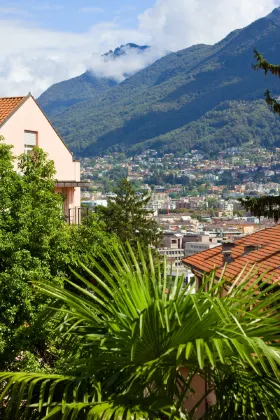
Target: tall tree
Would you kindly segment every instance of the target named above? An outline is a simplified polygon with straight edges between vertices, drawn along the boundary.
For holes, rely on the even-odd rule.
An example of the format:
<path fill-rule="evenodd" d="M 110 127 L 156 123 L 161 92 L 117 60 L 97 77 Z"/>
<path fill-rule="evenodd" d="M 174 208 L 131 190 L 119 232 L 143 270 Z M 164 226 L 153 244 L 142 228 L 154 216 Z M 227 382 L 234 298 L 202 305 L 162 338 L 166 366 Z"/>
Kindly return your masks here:
<path fill-rule="evenodd" d="M 183 286 L 183 277 L 174 279 L 166 275 L 166 265 L 160 271 L 150 252 L 149 265 L 139 250 L 137 258 L 131 249 L 109 248 L 104 251 L 102 267 L 97 261 L 91 276 L 94 282 L 78 277 L 83 286 L 71 281 L 72 292 L 44 281 L 34 283 L 36 290 L 64 305 L 59 316 L 61 305 L 56 304 L 59 321 L 57 333 L 67 341 L 65 352 L 60 354 L 56 373 L 50 374 L 18 372 L 0 372 L 1 400 L 1 417 L 9 419 L 82 419 L 168 419 L 172 420 L 201 418 L 203 414 L 208 419 L 280 419 L 280 399 L 279 370 L 280 365 L 278 308 L 280 304 L 280 291 L 276 284 L 270 284 L 257 274 L 258 270 L 253 267 L 246 275 L 243 271 L 230 288 L 226 279 L 221 278 L 215 283 L 215 273 L 205 277 L 202 288 L 195 294 L 191 294 L 190 285 Z M 108 258 L 115 262 L 113 266 L 109 263 Z"/>
<path fill-rule="evenodd" d="M 50 367 L 50 363 L 54 356 L 51 342 L 56 333 L 43 328 L 37 321 L 41 311 L 48 302 L 45 296 L 36 294 L 31 284 L 34 280 L 41 279 L 62 285 L 66 276 L 70 280 L 73 275 L 69 267 L 77 267 L 77 262 L 79 258 L 90 264 L 87 253 L 95 254 L 106 244 L 113 244 L 117 241 L 113 236 L 108 234 L 96 215 L 90 215 L 81 226 L 74 225 L 70 226 L 65 223 L 62 209 L 63 198 L 54 192 L 55 182 L 55 169 L 53 161 L 48 160 L 47 155 L 42 149 L 35 148 L 32 156 L 22 155 L 16 159 L 12 153 L 12 146 L 8 145 L 1 138 L 0 143 L 0 303 L 0 368 L 16 369 L 20 366 L 25 369 L 44 369 Z"/>
<path fill-rule="evenodd" d="M 273 218 L 276 223 L 280 218 L 280 195 L 276 196 L 271 196 L 267 195 L 259 198 L 253 198 L 247 197 L 244 199 L 240 199 L 240 201 L 247 211 L 249 211 L 255 216 L 259 217 L 263 216 L 269 218 Z M 266 75 L 270 73 L 279 77 L 280 77 L 280 65 L 270 64 L 255 48 L 254 53 L 257 63 L 252 67 L 256 70 L 262 69 Z M 269 89 L 265 93 L 265 98 L 266 102 L 272 111 L 280 115 L 280 103 L 274 98 L 272 98 Z"/>
<path fill-rule="evenodd" d="M 45 300 L 35 294 L 29 283 L 39 278 L 61 282 L 63 277 L 63 269 L 66 263 L 65 254 L 66 245 L 65 240 L 68 236 L 68 229 L 62 218 L 62 199 L 59 195 L 54 193 L 55 176 L 54 162 L 48 161 L 46 155 L 41 149 L 35 148 L 33 156 L 22 155 L 15 159 L 12 153 L 12 146 L 8 145 L 1 141 L 0 146 L 0 283 L 1 290 L 0 299 L 0 367 L 14 360 L 24 346 L 27 350 L 32 350 L 36 340 L 39 349 L 40 338 L 35 334 L 31 337 L 29 327 L 34 321 L 40 308 Z M 29 335 L 29 339 L 24 342 L 20 338 Z M 19 169 L 15 170 L 14 165 Z"/>
<path fill-rule="evenodd" d="M 107 233 L 108 232 L 114 234 L 123 242 L 128 241 L 131 245 L 136 246 L 138 241 L 145 246 L 158 244 L 160 240 L 159 228 L 157 224 L 152 218 L 150 213 L 146 208 L 150 200 L 149 196 L 138 195 L 130 182 L 125 179 L 119 182 L 115 191 L 116 197 L 108 201 L 108 207 L 99 207 L 98 212 L 101 221 L 105 223 Z"/>

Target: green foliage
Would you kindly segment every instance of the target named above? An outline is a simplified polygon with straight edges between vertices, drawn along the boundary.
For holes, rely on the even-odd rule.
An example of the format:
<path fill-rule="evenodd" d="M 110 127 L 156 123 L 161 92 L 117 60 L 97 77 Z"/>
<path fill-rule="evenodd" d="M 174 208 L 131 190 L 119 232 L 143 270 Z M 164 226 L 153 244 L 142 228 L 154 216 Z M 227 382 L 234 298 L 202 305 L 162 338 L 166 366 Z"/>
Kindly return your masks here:
<path fill-rule="evenodd" d="M 223 277 L 215 281 L 215 272 L 204 277 L 202 287 L 196 294 L 192 294 L 190 285 L 183 286 L 184 276 L 173 278 L 167 275 L 166 263 L 160 269 L 149 250 L 149 264 L 145 260 L 142 250 L 138 249 L 137 258 L 130 247 L 105 248 L 102 258 L 102 267 L 96 260 L 94 271 L 90 272 L 91 282 L 79 276 L 79 283 L 70 281 L 71 291 L 43 281 L 34 283 L 39 292 L 63 304 L 63 310 L 57 332 L 68 340 L 61 371 L 54 374 L 7 372 L 0 373 L 2 387 L 1 402 L 1 418 L 16 419 L 107 419 L 193 419 L 197 418 L 197 409 L 211 392 L 215 392 L 216 404 L 208 407 L 206 419 L 248 419 L 265 418 L 273 420 L 280 417 L 279 398 L 280 394 L 279 377 L 280 354 L 279 349 L 279 318 L 280 292 L 277 284 L 271 284 L 259 277 L 254 267 L 245 274 L 245 269 L 230 286 Z M 193 379 L 199 377 L 208 385 L 199 391 Z M 57 305 L 58 315 L 62 306 Z"/>
<path fill-rule="evenodd" d="M 77 154 L 87 156 L 109 153 L 116 151 L 136 154 L 151 146 L 161 153 L 175 151 L 179 156 L 194 147 L 214 156 L 225 148 L 252 142 L 252 147 L 260 143 L 267 146 L 277 146 L 279 141 L 280 122 L 266 111 L 264 102 L 259 102 L 263 97 L 263 93 L 267 87 L 279 94 L 279 87 L 276 78 L 270 77 L 266 79 L 258 72 L 252 72 L 252 52 L 255 47 L 272 61 L 280 62 L 279 10 L 275 10 L 268 18 L 261 19 L 246 28 L 231 33 L 223 40 L 215 45 L 198 45 L 168 55 L 99 96 L 92 98 L 70 107 L 52 120 L 71 149 Z"/>
<path fill-rule="evenodd" d="M 115 189 L 116 197 L 113 199 L 109 199 L 107 207 L 99 207 L 98 212 L 99 218 L 105 225 L 106 232 L 117 235 L 121 243 L 127 241 L 135 248 L 138 241 L 144 246 L 153 245 L 158 245 L 160 238 L 159 228 L 156 222 L 152 220 L 148 210 L 145 209 L 150 200 L 149 196 L 138 195 L 135 191 L 131 183 L 124 178 L 123 180 L 119 182 L 116 191 Z"/>
<path fill-rule="evenodd" d="M 33 156 L 21 155 L 16 162 L 20 173 L 15 172 L 13 164 L 14 158 L 11 151 L 12 147 L 0 142 L 0 240 L 0 285 L 1 289 L 0 300 L 1 311 L 0 316 L 0 365 L 6 364 L 13 360 L 21 349 L 21 345 L 29 340 L 26 350 L 33 350 L 33 345 L 37 338 L 33 336 L 29 327 L 36 317 L 38 311 L 44 301 L 40 298 L 36 297 L 29 283 L 39 278 L 52 279 L 57 284 L 62 281 L 61 271 L 66 262 L 64 257 L 65 241 L 67 234 L 67 229 L 62 216 L 62 198 L 54 192 L 54 162 L 46 160 L 46 155 L 41 149 L 35 148 Z M 28 335 L 29 339 L 25 341 L 24 337 Z"/>
<path fill-rule="evenodd" d="M 91 99 L 95 99 L 104 92 L 117 84 L 114 80 L 103 78 L 97 78 L 89 71 L 88 71 L 79 76 L 53 85 L 44 92 L 38 99 L 39 105 L 47 112 L 49 116 L 57 115 L 63 112 L 65 109 L 83 101 Z"/>
<path fill-rule="evenodd" d="M 280 65 L 276 65 L 270 64 L 255 48 L 254 53 L 255 57 L 257 61 L 257 64 L 252 67 L 256 70 L 263 69 L 266 77 L 268 73 L 270 73 L 279 77 L 280 77 Z M 266 90 L 265 95 L 266 102 L 269 106 L 272 111 L 280 115 L 280 106 L 279 102 L 275 99 L 271 97 L 270 92 L 269 90 Z"/>
<path fill-rule="evenodd" d="M 208 208 L 211 209 L 218 209 L 219 207 L 219 201 L 215 198 L 211 198 L 211 197 L 207 199 Z"/>
<path fill-rule="evenodd" d="M 84 268 L 80 266 L 79 261 L 83 261 L 91 269 L 95 264 L 90 256 L 94 255 L 101 265 L 98 255 L 104 247 L 111 249 L 117 246 L 120 237 L 122 241 L 129 239 L 134 246 L 138 237 L 143 243 L 155 243 L 158 236 L 157 226 L 152 220 L 146 220 L 147 213 L 144 207 L 148 200 L 136 195 L 130 184 L 121 184 L 117 201 L 109 206 L 110 214 L 103 215 L 92 212 L 84 218 L 80 226 L 66 224 L 63 215 L 63 197 L 54 193 L 55 179 L 55 171 L 54 164 L 41 149 L 35 147 L 33 156 L 23 155 L 15 159 L 12 154 L 12 147 L 1 141 L 0 146 L 0 282 L 1 289 L 0 300 L 0 369 L 35 371 L 51 371 L 64 345 L 64 339 L 57 340 L 53 323 L 42 326 L 41 315 L 49 301 L 44 295 L 34 293 L 33 283 L 39 279 L 61 287 L 66 279 L 73 280 L 72 268 L 80 275 L 91 278 Z M 18 168 L 18 173 L 14 168 L 15 163 Z M 127 193 L 123 202 L 123 192 Z M 111 221 L 116 220 L 116 227 Z"/>
<path fill-rule="evenodd" d="M 280 120 L 268 110 L 265 101 L 259 100 L 257 101 L 235 101 L 223 102 L 213 109 L 197 120 L 169 133 L 164 135 L 132 147 L 131 152 L 138 152 L 142 146 L 149 148 L 156 148 L 165 153 L 174 153 L 178 155 L 193 148 L 202 151 L 204 155 L 216 158 L 218 153 L 225 150 L 230 147 L 240 147 L 247 144 L 250 147 L 264 146 L 268 148 L 280 146 L 279 136 L 280 136 Z M 188 180 L 185 181 L 187 186 Z"/>
<path fill-rule="evenodd" d="M 128 169 L 126 166 L 125 168 L 121 167 L 117 167 L 115 168 L 111 168 L 113 169 L 107 171 L 106 174 L 101 177 L 97 176 L 91 178 L 93 179 L 97 179 L 99 183 L 99 190 L 106 192 L 111 192 L 114 190 L 116 183 L 120 182 L 123 178 L 127 178 L 128 174 Z"/>
<path fill-rule="evenodd" d="M 95 211 L 89 212 L 88 216 L 83 218 L 80 226 L 71 226 L 70 235 L 68 245 L 68 250 L 69 266 L 65 266 L 65 273 L 68 278 L 73 278 L 73 274 L 70 269 L 73 268 L 81 274 L 85 276 L 85 271 L 80 266 L 80 261 L 86 264 L 88 268 L 92 268 L 94 264 L 90 256 L 94 255 L 98 259 L 99 252 L 103 250 L 106 247 L 112 248 L 118 244 L 119 240 L 116 234 L 113 232 L 108 231 L 105 221 L 102 220 Z"/>
<path fill-rule="evenodd" d="M 97 254 L 99 249 L 109 242 L 113 245 L 116 241 L 113 236 L 109 235 L 102 229 L 103 225 L 91 214 L 81 226 L 69 226 L 65 223 L 62 206 L 63 198 L 54 192 L 55 180 L 55 170 L 53 161 L 49 161 L 45 152 L 35 147 L 33 156 L 23 155 L 15 159 L 12 154 L 12 147 L 0 141 L 0 285 L 1 289 L 0 300 L 0 368 L 17 369 L 24 366 L 28 370 L 35 364 L 37 369 L 45 369 L 52 365 L 55 355 L 50 348 L 55 334 L 42 328 L 37 322 L 40 313 L 48 302 L 42 295 L 36 295 L 32 286 L 33 282 L 40 278 L 58 285 L 63 284 L 65 276 L 70 279 L 73 275 L 69 266 L 76 267 L 78 259 L 85 260 L 85 253 Z M 18 167 L 19 173 L 14 168 L 14 163 Z M 15 359 L 20 355 L 20 361 Z"/>
<path fill-rule="evenodd" d="M 280 218 L 280 196 L 278 195 L 276 196 L 264 196 L 257 198 L 253 198 L 247 197 L 243 199 L 239 199 L 239 200 L 246 210 L 249 211 L 253 215 L 260 218 L 261 216 L 273 219 L 277 223 Z"/>

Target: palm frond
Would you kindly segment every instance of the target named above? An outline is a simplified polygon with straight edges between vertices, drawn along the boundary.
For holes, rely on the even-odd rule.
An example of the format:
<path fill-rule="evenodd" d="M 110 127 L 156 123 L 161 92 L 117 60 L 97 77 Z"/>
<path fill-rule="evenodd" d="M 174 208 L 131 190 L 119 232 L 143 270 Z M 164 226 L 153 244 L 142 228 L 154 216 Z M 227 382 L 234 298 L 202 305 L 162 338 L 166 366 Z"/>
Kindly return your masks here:
<path fill-rule="evenodd" d="M 203 285 L 197 293 L 192 294 L 190 285 L 183 285 L 184 277 L 167 275 L 166 262 L 154 260 L 151 249 L 145 256 L 139 246 L 137 253 L 125 247 L 107 248 L 98 263 L 91 257 L 93 272 L 81 263 L 87 275 L 87 279 L 77 273 L 77 283 L 69 281 L 70 291 L 41 281 L 34 285 L 39 291 L 61 302 L 57 310 L 64 315 L 58 332 L 66 337 L 75 337 L 72 349 L 70 339 L 67 357 L 68 364 L 66 376 L 7 373 L 0 374 L 3 387 L 2 400 L 6 413 L 33 409 L 52 418 L 159 418 L 163 416 L 174 419 L 181 414 L 188 418 L 195 417 L 199 405 L 204 403 L 209 389 L 200 395 L 193 384 L 194 378 L 200 376 L 216 393 L 217 404 L 210 411 L 224 414 L 229 408 L 233 419 L 243 414 L 254 417 L 258 411 L 273 416 L 278 413 L 280 352 L 279 347 L 279 316 L 280 294 L 278 286 L 263 273 L 260 277 L 255 267 L 245 267 L 237 278 L 229 281 L 224 274 L 217 280 L 215 272 L 204 276 Z M 187 409 L 187 400 L 196 400 L 195 408 Z M 276 402 L 270 406 L 266 403 L 273 395 Z M 227 399 L 223 397 L 222 386 L 227 390 Z M 252 395 L 256 395 L 256 404 L 251 403 Z M 168 401 L 167 405 L 162 404 L 162 397 Z M 265 393 L 265 398 L 261 401 L 261 392 Z"/>
<path fill-rule="evenodd" d="M 91 401 L 100 401 L 100 387 L 92 378 L 50 374 L 38 374 L 19 372 L 20 373 L 10 372 L 8 373 L 0 373 L 0 378 L 2 385 L 0 400 L 5 408 L 5 418 L 10 419 L 18 419 L 23 418 L 28 419 L 31 411 L 35 409 L 38 413 L 47 414 L 52 411 L 53 407 L 60 406 L 62 413 L 69 402 L 74 403 L 85 400 L 86 394 Z"/>

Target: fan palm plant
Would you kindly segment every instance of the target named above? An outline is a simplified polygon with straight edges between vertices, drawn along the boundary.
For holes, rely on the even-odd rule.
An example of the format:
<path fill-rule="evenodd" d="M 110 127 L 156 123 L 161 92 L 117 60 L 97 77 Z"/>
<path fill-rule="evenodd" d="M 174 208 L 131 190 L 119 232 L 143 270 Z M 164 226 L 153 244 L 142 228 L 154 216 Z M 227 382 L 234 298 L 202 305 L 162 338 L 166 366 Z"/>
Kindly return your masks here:
<path fill-rule="evenodd" d="M 67 342 L 64 358 L 65 362 L 55 374 L 12 372 L 0 373 L 2 413 L 2 418 L 17 419 L 176 419 L 182 418 L 233 419 L 280 418 L 279 349 L 279 315 L 280 293 L 274 284 L 257 276 L 254 269 L 243 271 L 232 284 L 228 285 L 223 275 L 217 282 L 214 273 L 204 277 L 203 287 L 194 294 L 190 285 L 184 285 L 183 276 L 174 278 L 167 274 L 166 264 L 156 264 L 150 251 L 148 264 L 140 248 L 137 255 L 129 248 L 107 249 L 102 258 L 102 265 L 95 261 L 93 273 L 81 264 L 92 282 L 77 274 L 79 281 L 70 283 L 70 288 L 60 288 L 40 281 L 35 285 L 39 292 L 56 299 L 56 309 L 63 317 L 57 331 Z"/>

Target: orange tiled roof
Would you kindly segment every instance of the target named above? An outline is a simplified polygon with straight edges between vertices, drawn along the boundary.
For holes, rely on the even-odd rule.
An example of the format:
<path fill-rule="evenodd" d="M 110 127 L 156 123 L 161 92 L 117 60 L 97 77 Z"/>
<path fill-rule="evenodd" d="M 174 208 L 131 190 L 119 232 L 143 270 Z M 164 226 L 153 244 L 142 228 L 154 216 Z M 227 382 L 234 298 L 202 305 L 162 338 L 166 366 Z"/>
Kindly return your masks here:
<path fill-rule="evenodd" d="M 259 274 L 267 272 L 266 278 L 272 274 L 275 281 L 280 279 L 280 223 L 272 227 L 264 229 L 234 241 L 235 245 L 232 251 L 233 262 L 227 263 L 227 265 L 225 273 L 228 278 L 233 278 L 237 276 L 247 263 L 247 272 L 254 264 L 258 269 Z M 214 248 L 198 253 L 184 259 L 183 262 L 188 266 L 201 272 L 209 272 L 216 268 L 216 276 L 218 277 L 222 274 L 223 266 L 224 266 L 223 262 L 222 245 Z M 244 245 L 258 245 L 259 249 L 254 250 L 245 255 L 244 254 Z"/>
<path fill-rule="evenodd" d="M 5 121 L 5 120 L 15 109 L 25 98 L 26 97 L 11 97 L 7 98 L 0 98 L 0 124 Z"/>

